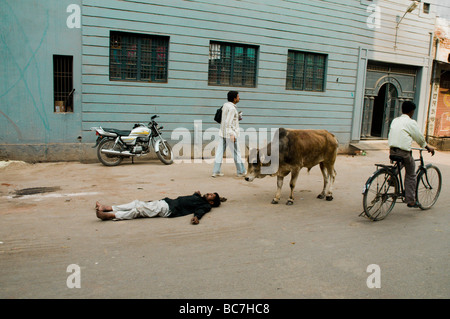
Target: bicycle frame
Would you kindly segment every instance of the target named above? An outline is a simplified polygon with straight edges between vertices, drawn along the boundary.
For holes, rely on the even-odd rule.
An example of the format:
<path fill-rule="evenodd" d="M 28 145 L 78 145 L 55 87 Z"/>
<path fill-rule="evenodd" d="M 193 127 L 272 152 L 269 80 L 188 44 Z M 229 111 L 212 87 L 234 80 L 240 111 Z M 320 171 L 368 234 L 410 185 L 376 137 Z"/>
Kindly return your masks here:
<path fill-rule="evenodd" d="M 426 181 L 426 185 L 424 182 L 423 184 L 425 188 L 429 189 L 433 189 L 433 187 L 432 187 L 430 182 L 428 178 L 428 171 L 422 167 L 421 166 L 418 170 L 418 172 L 423 170 Z M 418 180 L 417 183 L 419 182 Z"/>
<path fill-rule="evenodd" d="M 394 161 L 394 165 L 390 166 L 388 165 L 376 164 L 376 166 L 380 166 L 385 168 L 392 172 L 396 176 L 399 187 L 399 191 L 396 195 L 404 200 L 405 192 L 403 178 L 401 171 L 403 169 L 403 165 L 398 161 Z M 423 185 L 428 189 L 433 189 L 428 179 L 427 171 L 425 168 L 425 166 L 422 153 L 425 149 L 417 148 L 412 148 L 412 150 L 419 150 L 419 158 L 413 160 L 420 163 L 416 171 L 416 178 L 418 177 L 420 172 L 423 170 L 426 178 L 427 185 Z M 416 179 L 416 183 L 420 182 Z"/>
<path fill-rule="evenodd" d="M 391 172 L 395 177 L 399 186 L 399 192 L 391 195 L 393 197 L 404 197 L 405 190 L 404 189 L 403 181 L 401 173 L 402 166 L 399 161 L 395 161 L 394 165 L 376 164 L 374 164 L 378 167 L 377 171 L 381 169 L 384 169 Z M 383 188 L 384 184 L 380 186 Z M 384 182 L 388 182 L 387 180 Z"/>

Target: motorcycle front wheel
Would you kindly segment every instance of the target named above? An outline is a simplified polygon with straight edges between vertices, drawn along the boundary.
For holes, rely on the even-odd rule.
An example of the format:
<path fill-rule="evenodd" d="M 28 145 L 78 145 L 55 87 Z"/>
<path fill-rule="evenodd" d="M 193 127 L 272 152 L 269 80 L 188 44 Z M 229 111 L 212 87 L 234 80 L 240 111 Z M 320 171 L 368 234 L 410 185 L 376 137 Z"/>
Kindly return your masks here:
<path fill-rule="evenodd" d="M 120 146 L 119 145 L 115 145 L 115 141 L 111 139 L 103 139 L 99 144 L 97 148 L 97 156 L 99 160 L 103 165 L 108 166 L 116 166 L 120 164 L 123 160 L 122 156 L 113 155 L 102 153 L 102 150 L 112 150 L 120 152 L 121 150 Z"/>
<path fill-rule="evenodd" d="M 168 141 L 162 141 L 159 146 L 159 151 L 157 152 L 156 153 L 158 157 L 164 164 L 169 165 L 173 163 L 173 154 L 171 146 L 166 142 Z"/>

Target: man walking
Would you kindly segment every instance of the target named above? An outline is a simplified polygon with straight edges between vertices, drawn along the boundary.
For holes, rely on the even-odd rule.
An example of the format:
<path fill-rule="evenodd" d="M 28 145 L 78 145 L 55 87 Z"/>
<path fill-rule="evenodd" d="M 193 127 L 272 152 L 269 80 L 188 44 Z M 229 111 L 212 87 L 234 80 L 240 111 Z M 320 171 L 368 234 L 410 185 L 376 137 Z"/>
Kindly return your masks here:
<path fill-rule="evenodd" d="M 222 119 L 219 132 L 219 143 L 215 153 L 215 161 L 213 169 L 212 177 L 223 176 L 221 172 L 221 166 L 223 158 L 223 153 L 227 146 L 231 149 L 237 171 L 237 176 L 240 177 L 244 176 L 246 172 L 244 164 L 242 161 L 241 155 L 238 143 L 239 131 L 239 115 L 236 104 L 240 101 L 239 93 L 236 91 L 228 91 L 227 98 L 228 102 L 225 103 L 222 108 Z"/>
<path fill-rule="evenodd" d="M 402 105 L 402 115 L 394 119 L 391 124 L 388 139 L 390 150 L 390 155 L 399 156 L 403 158 L 403 165 L 406 171 L 404 184 L 405 186 L 405 196 L 408 207 L 418 207 L 415 196 L 416 183 L 415 162 L 412 155 L 411 146 L 413 139 L 420 147 L 428 149 L 426 150 L 434 156 L 435 149 L 428 145 L 419 129 L 417 122 L 412 119 L 417 105 L 410 101 L 405 101 Z"/>

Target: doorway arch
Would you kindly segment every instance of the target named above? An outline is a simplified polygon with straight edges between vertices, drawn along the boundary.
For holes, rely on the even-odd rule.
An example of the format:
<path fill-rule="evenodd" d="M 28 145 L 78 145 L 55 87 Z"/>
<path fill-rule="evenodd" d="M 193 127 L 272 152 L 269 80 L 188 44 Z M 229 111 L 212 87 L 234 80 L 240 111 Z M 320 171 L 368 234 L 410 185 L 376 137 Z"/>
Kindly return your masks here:
<path fill-rule="evenodd" d="M 366 82 L 361 130 L 361 139 L 387 139 L 389 131 L 390 125 L 393 119 L 401 114 L 401 104 L 405 101 L 414 99 L 417 68 L 414 67 L 369 61 L 366 74 Z"/>

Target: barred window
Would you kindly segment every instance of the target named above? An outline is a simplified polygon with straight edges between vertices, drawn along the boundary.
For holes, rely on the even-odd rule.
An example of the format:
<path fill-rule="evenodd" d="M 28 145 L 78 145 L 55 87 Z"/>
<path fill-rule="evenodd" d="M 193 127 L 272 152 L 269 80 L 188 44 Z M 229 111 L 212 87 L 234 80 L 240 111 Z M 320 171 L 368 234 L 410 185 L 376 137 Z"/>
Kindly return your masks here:
<path fill-rule="evenodd" d="M 226 86 L 249 87 L 256 87 L 256 79 L 257 57 L 258 47 L 247 45 L 216 42 L 210 41 L 209 60 L 208 85 Z"/>
<path fill-rule="evenodd" d="M 316 91 L 325 91 L 325 76 L 327 55 L 311 53 L 289 50 L 288 53 L 286 82 L 286 89 L 291 90 Z"/>
<path fill-rule="evenodd" d="M 54 98 L 54 112 L 60 113 L 61 112 L 73 112 L 73 95 L 75 90 L 73 87 L 73 56 L 53 55 L 53 76 Z"/>
<path fill-rule="evenodd" d="M 168 74 L 168 59 L 169 37 L 137 34 L 132 33 L 111 31 L 110 34 L 110 72 L 109 71 L 110 80 L 127 81 L 160 82 L 167 82 Z"/>

